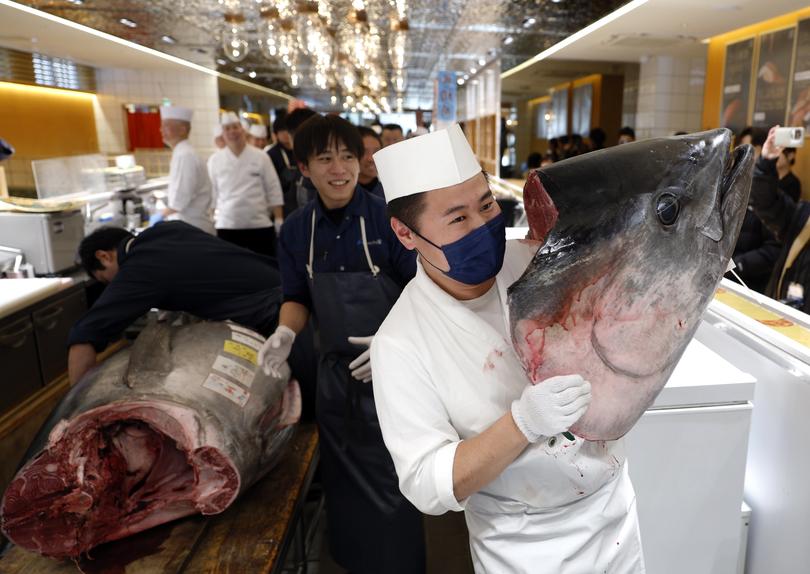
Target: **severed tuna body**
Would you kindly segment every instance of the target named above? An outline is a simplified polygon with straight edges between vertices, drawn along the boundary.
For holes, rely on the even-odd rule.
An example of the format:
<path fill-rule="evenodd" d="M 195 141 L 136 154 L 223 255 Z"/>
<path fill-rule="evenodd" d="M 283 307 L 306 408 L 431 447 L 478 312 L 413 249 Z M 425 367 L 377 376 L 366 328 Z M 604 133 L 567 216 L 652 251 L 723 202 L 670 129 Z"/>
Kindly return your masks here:
<path fill-rule="evenodd" d="M 300 392 L 295 381 L 267 377 L 256 365 L 256 351 L 264 341 L 261 336 L 245 328 L 226 322 L 204 322 L 178 327 L 156 324 L 146 327 L 131 348 L 120 351 L 85 376 L 61 402 L 31 447 L 32 458 L 20 469 L 2 498 L 2 530 L 18 546 L 52 557 L 76 557 L 103 542 L 122 538 L 149 528 L 194 513 L 213 514 L 221 512 L 278 461 L 300 415 Z"/>
<path fill-rule="evenodd" d="M 589 153 L 532 172 L 524 187 L 524 201 L 532 239 L 541 246 L 523 276 L 510 287 L 508 300 L 512 341 L 530 379 L 535 385 L 552 376 L 579 373 L 592 383 L 592 402 L 587 412 L 570 431 L 587 440 L 612 440 L 628 432 L 661 391 L 693 335 L 731 257 L 747 205 L 753 166 L 753 149 L 746 145 L 731 151 L 731 134 L 726 128 L 689 135 L 648 140 Z"/>

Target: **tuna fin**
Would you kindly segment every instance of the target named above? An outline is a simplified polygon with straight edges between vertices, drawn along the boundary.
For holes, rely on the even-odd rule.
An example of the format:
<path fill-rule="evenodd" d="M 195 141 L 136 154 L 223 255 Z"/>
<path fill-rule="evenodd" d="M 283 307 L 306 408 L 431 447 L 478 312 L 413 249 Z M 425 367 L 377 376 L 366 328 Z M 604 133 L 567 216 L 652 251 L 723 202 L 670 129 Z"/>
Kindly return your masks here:
<path fill-rule="evenodd" d="M 151 323 L 139 335 L 132 347 L 125 380 L 127 386 L 133 388 L 145 382 L 153 382 L 168 376 L 173 367 L 171 351 L 171 340 L 172 328 L 163 323 Z"/>

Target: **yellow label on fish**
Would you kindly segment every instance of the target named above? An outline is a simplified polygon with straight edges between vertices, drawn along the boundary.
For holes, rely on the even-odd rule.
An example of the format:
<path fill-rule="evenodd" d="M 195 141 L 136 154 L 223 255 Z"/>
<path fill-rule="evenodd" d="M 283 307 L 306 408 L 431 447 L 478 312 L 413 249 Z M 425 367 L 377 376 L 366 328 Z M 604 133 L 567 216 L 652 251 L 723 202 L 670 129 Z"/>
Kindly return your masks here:
<path fill-rule="evenodd" d="M 235 342 L 231 340 L 224 341 L 224 351 L 228 353 L 246 360 L 255 365 L 257 365 L 257 352 L 249 347 L 240 343 Z"/>

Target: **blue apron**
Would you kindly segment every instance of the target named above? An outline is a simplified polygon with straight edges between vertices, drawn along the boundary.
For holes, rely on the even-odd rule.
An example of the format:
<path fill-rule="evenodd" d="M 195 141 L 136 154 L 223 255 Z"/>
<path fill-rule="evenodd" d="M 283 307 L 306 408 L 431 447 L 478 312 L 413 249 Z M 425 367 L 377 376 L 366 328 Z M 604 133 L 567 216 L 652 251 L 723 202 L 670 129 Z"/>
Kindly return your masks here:
<path fill-rule="evenodd" d="M 320 467 L 326 498 L 327 523 L 331 554 L 338 563 L 355 574 L 419 574 L 425 572 L 425 544 L 421 513 L 401 495 L 392 459 L 384 444 L 376 413 L 372 384 L 353 379 L 348 366 L 364 349 L 348 343 L 348 336 L 370 336 L 376 332 L 400 294 L 401 288 L 372 262 L 368 248 L 364 219 L 360 217 L 363 246 L 369 266 L 369 271 L 313 273 L 315 214 L 313 210 L 308 272 L 310 293 L 319 330 L 320 352 L 316 406 L 316 418 L 319 427 L 321 460 Z"/>

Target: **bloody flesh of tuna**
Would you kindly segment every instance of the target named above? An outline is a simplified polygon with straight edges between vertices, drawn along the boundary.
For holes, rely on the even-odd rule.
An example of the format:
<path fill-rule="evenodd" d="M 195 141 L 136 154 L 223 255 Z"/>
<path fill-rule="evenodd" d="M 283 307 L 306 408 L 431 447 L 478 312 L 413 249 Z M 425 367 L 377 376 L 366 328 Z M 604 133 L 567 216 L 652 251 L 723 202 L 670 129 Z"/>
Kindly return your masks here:
<path fill-rule="evenodd" d="M 234 465 L 221 450 L 210 446 L 193 447 L 198 429 L 183 408 L 163 405 L 110 405 L 94 409 L 53 430 L 48 448 L 21 470 L 6 492 L 3 511 L 5 531 L 13 542 L 52 557 L 76 556 L 103 542 L 119 539 L 162 523 L 195 513 L 211 514 L 223 511 L 239 493 L 240 479 Z"/>

